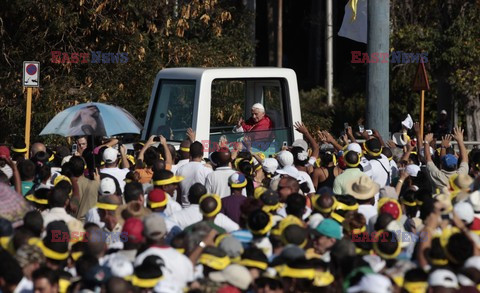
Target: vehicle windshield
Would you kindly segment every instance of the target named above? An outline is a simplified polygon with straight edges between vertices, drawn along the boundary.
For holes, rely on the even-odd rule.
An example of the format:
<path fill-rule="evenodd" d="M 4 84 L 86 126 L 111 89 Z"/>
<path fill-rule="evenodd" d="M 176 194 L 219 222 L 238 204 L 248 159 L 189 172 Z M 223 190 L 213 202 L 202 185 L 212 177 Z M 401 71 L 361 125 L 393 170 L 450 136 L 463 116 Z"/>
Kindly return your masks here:
<path fill-rule="evenodd" d="M 184 139 L 186 130 L 192 126 L 195 92 L 196 82 L 193 80 L 161 80 L 153 108 L 151 119 L 152 119 L 151 127 L 148 129 L 149 135 L 162 135 L 168 139 L 166 140 L 174 140 L 179 141 Z"/>

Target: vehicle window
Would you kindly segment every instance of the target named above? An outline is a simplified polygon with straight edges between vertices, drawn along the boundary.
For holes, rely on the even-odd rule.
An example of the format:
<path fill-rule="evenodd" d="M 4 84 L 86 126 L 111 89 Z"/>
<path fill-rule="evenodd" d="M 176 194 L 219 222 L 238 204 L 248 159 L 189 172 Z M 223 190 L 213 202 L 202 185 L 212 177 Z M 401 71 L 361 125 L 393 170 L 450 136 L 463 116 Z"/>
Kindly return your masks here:
<path fill-rule="evenodd" d="M 152 134 L 162 135 L 171 140 L 183 140 L 187 129 L 192 126 L 196 82 L 193 80 L 161 80 L 154 106 L 151 119 L 153 119 L 149 133 Z"/>
<path fill-rule="evenodd" d="M 246 82 L 243 80 L 238 80 L 215 80 L 212 82 L 211 97 L 211 116 L 210 123 L 211 131 L 221 131 L 227 128 L 231 129 L 235 125 L 239 118 L 243 116 L 246 97 Z"/>
<path fill-rule="evenodd" d="M 285 127 L 285 121 L 283 104 L 282 98 L 282 94 L 280 81 L 268 81 L 260 83 L 256 85 L 258 95 L 261 95 L 261 99 L 260 101 L 264 106 L 266 110 L 266 114 L 274 121 L 275 127 L 276 129 Z"/>

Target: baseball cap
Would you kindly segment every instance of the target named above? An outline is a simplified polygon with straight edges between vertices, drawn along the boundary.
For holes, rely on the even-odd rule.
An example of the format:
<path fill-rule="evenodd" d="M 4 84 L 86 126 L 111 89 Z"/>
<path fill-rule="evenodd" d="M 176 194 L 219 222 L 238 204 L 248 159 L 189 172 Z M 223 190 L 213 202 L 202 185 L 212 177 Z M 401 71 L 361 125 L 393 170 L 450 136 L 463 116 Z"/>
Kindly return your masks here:
<path fill-rule="evenodd" d="M 391 282 L 389 278 L 380 274 L 365 274 L 362 278 L 358 284 L 349 288 L 347 291 L 349 293 L 359 292 L 380 293 L 384 293 L 393 292 L 393 287 Z"/>
<path fill-rule="evenodd" d="M 229 257 L 233 259 L 239 257 L 243 252 L 243 247 L 241 242 L 236 238 L 232 236 L 227 236 L 223 238 L 222 238 L 218 246 L 221 249 L 226 252 L 226 253 Z"/>
<path fill-rule="evenodd" d="M 143 223 L 140 219 L 133 217 L 127 219 L 123 225 L 122 232 L 126 234 L 128 238 L 128 241 L 134 243 L 139 243 L 143 242 L 144 238 L 143 235 L 144 227 Z"/>
<path fill-rule="evenodd" d="M 340 240 L 343 236 L 342 226 L 337 222 L 334 220 L 329 218 L 324 220 L 312 231 L 314 235 L 319 236 L 323 235 L 332 238 L 336 238 L 334 239 Z"/>
<path fill-rule="evenodd" d="M 298 170 L 293 166 L 291 165 L 287 165 L 289 166 L 286 166 L 281 169 L 277 170 L 277 172 L 278 174 L 287 175 L 293 178 L 298 179 L 300 175 Z"/>
<path fill-rule="evenodd" d="M 133 265 L 126 256 L 116 253 L 111 256 L 113 257 L 108 259 L 107 265 L 111 271 L 112 276 L 115 277 L 124 278 L 130 276 L 134 273 L 134 269 Z"/>
<path fill-rule="evenodd" d="M 101 195 L 112 195 L 116 193 L 116 187 L 114 179 L 108 177 L 101 179 L 99 191 Z"/>
<path fill-rule="evenodd" d="M 233 188 L 242 188 L 246 186 L 247 185 L 247 181 L 245 175 L 239 172 L 235 172 L 229 177 L 228 182 L 229 186 Z"/>
<path fill-rule="evenodd" d="M 8 147 L 4 146 L 0 146 L 0 158 L 6 159 L 4 158 L 10 158 L 10 149 L 9 151 Z"/>
<path fill-rule="evenodd" d="M 442 114 L 446 115 L 447 113 L 448 112 L 444 109 L 442 110 L 441 110 L 440 114 Z"/>
<path fill-rule="evenodd" d="M 438 269 L 432 272 L 431 272 L 428 278 L 428 283 L 430 287 L 436 287 L 453 288 L 457 289 L 459 288 L 458 281 L 457 277 L 452 271 L 444 269 Z"/>
<path fill-rule="evenodd" d="M 455 204 L 453 209 L 456 215 L 458 215 L 460 218 L 462 220 L 468 224 L 472 223 L 474 219 L 474 212 L 473 208 L 471 204 L 467 202 L 460 202 L 456 204 Z"/>
<path fill-rule="evenodd" d="M 442 162 L 443 166 L 452 169 L 450 168 L 454 168 L 457 166 L 458 160 L 455 156 L 451 154 L 447 154 L 442 158 Z"/>
<path fill-rule="evenodd" d="M 242 265 L 236 264 L 231 264 L 222 271 L 214 272 L 210 273 L 209 276 L 210 279 L 215 282 L 226 282 L 233 286 L 234 286 L 242 290 L 247 290 L 252 282 L 253 280 L 251 275 L 248 269 Z"/>
<path fill-rule="evenodd" d="M 418 172 L 420 171 L 420 167 L 418 165 L 412 164 L 410 164 L 406 166 L 405 170 L 409 176 L 416 177 L 417 177 Z"/>
<path fill-rule="evenodd" d="M 158 188 L 154 189 L 148 193 L 148 199 L 147 203 L 148 207 L 154 209 L 152 208 L 165 207 L 168 201 L 168 198 L 163 190 Z"/>
<path fill-rule="evenodd" d="M 302 139 L 297 139 L 293 142 L 292 147 L 300 147 L 305 151 L 309 150 L 308 149 L 308 145 L 306 141 Z"/>
<path fill-rule="evenodd" d="M 146 216 L 143 221 L 144 229 L 143 234 L 146 238 L 154 240 L 159 240 L 165 236 L 167 232 L 167 229 L 165 221 L 160 215 L 156 214 L 151 214 L 147 216 Z"/>
<path fill-rule="evenodd" d="M 117 150 L 111 147 L 107 148 L 106 148 L 103 153 L 103 161 L 107 163 L 113 163 L 117 160 L 118 152 Z"/>
<path fill-rule="evenodd" d="M 270 174 L 274 174 L 278 168 L 279 164 L 276 158 L 267 158 L 262 162 L 263 169 L 265 172 Z"/>
<path fill-rule="evenodd" d="M 284 150 L 284 151 L 279 152 L 276 157 L 278 161 L 279 164 L 283 167 L 288 166 L 292 166 L 294 161 L 294 158 L 292 153 Z"/>
<path fill-rule="evenodd" d="M 347 145 L 346 151 L 353 151 L 358 153 L 362 153 L 362 149 L 360 145 L 357 143 L 351 143 Z"/>

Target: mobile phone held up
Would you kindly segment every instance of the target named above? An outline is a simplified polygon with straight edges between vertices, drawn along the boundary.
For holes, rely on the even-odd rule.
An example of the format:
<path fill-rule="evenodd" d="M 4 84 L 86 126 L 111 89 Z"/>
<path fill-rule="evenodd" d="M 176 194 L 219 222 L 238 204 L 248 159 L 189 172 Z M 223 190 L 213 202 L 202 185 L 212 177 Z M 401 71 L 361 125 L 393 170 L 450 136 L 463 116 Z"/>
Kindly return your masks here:
<path fill-rule="evenodd" d="M 78 149 L 77 144 L 72 144 L 72 155 L 75 155 L 77 153 Z"/>

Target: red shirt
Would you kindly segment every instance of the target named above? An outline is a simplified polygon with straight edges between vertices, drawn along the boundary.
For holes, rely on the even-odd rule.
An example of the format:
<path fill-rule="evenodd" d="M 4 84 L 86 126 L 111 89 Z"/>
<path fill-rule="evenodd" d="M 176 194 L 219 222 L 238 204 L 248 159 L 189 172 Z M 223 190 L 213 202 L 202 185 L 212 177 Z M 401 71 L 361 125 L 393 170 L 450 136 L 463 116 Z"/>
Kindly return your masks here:
<path fill-rule="evenodd" d="M 270 131 L 266 131 L 274 128 L 274 124 L 272 120 L 266 114 L 259 122 L 255 122 L 252 117 L 246 121 L 241 123 L 242 129 L 243 127 L 244 132 L 258 132 L 256 133 L 252 133 L 248 136 L 251 138 L 251 141 L 257 141 L 268 140 L 269 138 L 273 138 L 273 133 Z"/>

